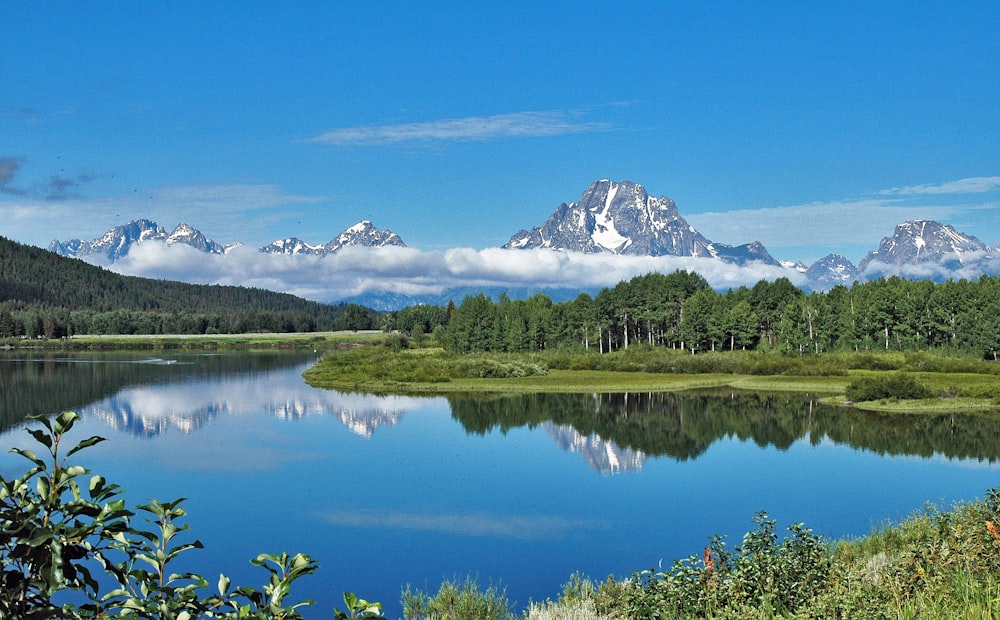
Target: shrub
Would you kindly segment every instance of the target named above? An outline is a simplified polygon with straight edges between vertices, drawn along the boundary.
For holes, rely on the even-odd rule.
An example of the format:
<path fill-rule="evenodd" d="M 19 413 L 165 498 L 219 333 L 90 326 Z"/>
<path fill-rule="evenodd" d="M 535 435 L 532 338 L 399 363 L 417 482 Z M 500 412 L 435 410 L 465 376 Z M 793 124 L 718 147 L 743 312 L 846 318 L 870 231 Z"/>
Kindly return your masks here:
<path fill-rule="evenodd" d="M 260 588 L 233 587 L 228 577 L 221 575 L 215 592 L 204 594 L 209 582 L 198 573 L 174 573 L 170 568 L 182 553 L 203 547 L 199 541 L 177 544 L 173 539 L 189 526 L 179 523 L 186 514 L 181 499 L 170 502 L 152 501 L 133 510 L 125 509 L 120 488 L 83 467 L 66 463 L 69 456 L 105 440 L 94 435 L 63 451 L 65 438 L 79 417 L 71 411 L 52 418 L 36 418 L 44 428 L 27 431 L 45 450 L 45 459 L 26 449 L 12 449 L 34 465 L 20 478 L 11 480 L 0 477 L 0 618 L 48 619 L 53 618 L 75 619 L 111 617 L 134 618 L 206 618 L 291 619 L 302 618 L 297 609 L 312 602 L 285 603 L 293 581 L 316 571 L 316 561 L 304 554 L 260 554 L 250 562 L 269 572 L 268 582 Z M 336 617 L 380 618 L 381 604 L 364 601 L 347 592 L 348 612 L 335 611 Z M 131 517 L 144 514 L 149 528 L 132 525 Z M 115 583 L 112 591 L 102 591 L 102 584 Z"/>
<path fill-rule="evenodd" d="M 403 613 L 406 620 L 432 620 L 436 619 L 459 620 L 509 620 L 513 618 L 510 602 L 504 589 L 492 584 L 482 591 L 477 580 L 470 576 L 460 583 L 454 580 L 447 580 L 442 583 L 437 593 L 432 597 L 419 590 L 413 591 L 408 584 L 402 594 Z"/>
<path fill-rule="evenodd" d="M 851 382 L 846 388 L 845 392 L 848 399 L 854 401 L 874 401 L 886 399 L 921 399 L 933 396 L 932 391 L 911 376 L 904 373 L 896 373 L 871 377 L 864 377 Z"/>
<path fill-rule="evenodd" d="M 827 543 L 801 524 L 794 524 L 788 528 L 791 535 L 780 541 L 775 531 L 775 522 L 762 512 L 754 517 L 756 527 L 745 535 L 740 546 L 731 551 L 727 549 L 724 537 L 714 537 L 701 558 L 694 556 L 675 562 L 667 571 L 653 569 L 636 573 L 631 587 L 626 589 L 623 603 L 628 617 L 638 619 L 675 617 L 713 617 L 727 611 L 740 615 L 747 609 L 769 610 L 779 613 L 795 613 L 828 588 L 831 558 Z"/>

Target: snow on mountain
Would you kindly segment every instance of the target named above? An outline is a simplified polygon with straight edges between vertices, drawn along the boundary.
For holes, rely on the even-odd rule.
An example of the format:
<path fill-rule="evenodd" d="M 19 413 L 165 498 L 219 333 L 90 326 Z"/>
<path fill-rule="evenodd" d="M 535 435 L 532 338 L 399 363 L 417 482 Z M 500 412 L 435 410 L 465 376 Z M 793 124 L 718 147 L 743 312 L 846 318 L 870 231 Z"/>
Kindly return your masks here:
<path fill-rule="evenodd" d="M 826 290 L 839 284 L 848 285 L 857 277 L 858 271 L 852 262 L 840 254 L 832 253 L 818 260 L 804 271 L 811 288 L 819 290 Z"/>
<path fill-rule="evenodd" d="M 593 253 L 604 252 L 624 255 L 647 256 L 690 256 L 715 257 L 743 265 L 756 260 L 778 265 L 759 242 L 736 247 L 711 242 L 691 226 L 679 213 L 674 201 L 664 196 L 658 198 L 650 196 L 642 186 L 629 181 L 617 182 L 604 179 L 594 182 L 584 191 L 579 202 L 560 204 L 542 226 L 519 231 L 502 247 L 510 249 L 545 248 Z"/>
<path fill-rule="evenodd" d="M 200 231 L 185 223 L 180 223 L 170 234 L 163 227 L 148 219 L 140 219 L 113 228 L 99 238 L 89 241 L 74 239 L 61 242 L 57 240 L 51 242 L 47 249 L 61 255 L 79 258 L 99 258 L 114 262 L 127 255 L 134 246 L 149 241 L 162 241 L 168 245 L 183 244 L 209 254 L 225 254 L 242 244 L 238 243 L 223 245 L 209 239 Z M 370 221 L 365 220 L 345 230 L 327 244 L 313 245 L 294 237 L 277 240 L 259 250 L 272 254 L 303 254 L 326 255 L 347 246 L 362 246 L 379 247 L 388 245 L 405 246 L 401 238 L 390 230 L 379 231 Z"/>
<path fill-rule="evenodd" d="M 802 261 L 780 260 L 779 262 L 781 266 L 792 271 L 795 271 L 799 273 L 805 273 L 809 267 L 805 265 Z"/>
<path fill-rule="evenodd" d="M 268 245 L 261 248 L 262 252 L 272 254 L 299 255 L 300 254 L 323 254 L 324 245 L 315 245 L 309 244 L 296 237 L 291 237 L 274 241 Z"/>
<path fill-rule="evenodd" d="M 883 238 L 877 250 L 870 251 L 858 265 L 858 273 L 862 274 L 867 272 L 871 265 L 873 270 L 879 270 L 884 268 L 876 265 L 889 266 L 913 265 L 932 262 L 944 264 L 958 269 L 970 260 L 976 260 L 991 249 L 976 237 L 957 232 L 952 226 L 928 220 L 911 220 L 897 225 L 892 236 Z"/>
<path fill-rule="evenodd" d="M 198 230 L 185 223 L 180 224 L 169 234 L 163 227 L 148 219 L 140 219 L 113 228 L 105 233 L 102 237 L 89 241 L 74 239 L 63 242 L 55 240 L 48 246 L 49 250 L 61 255 L 79 258 L 98 257 L 106 258 L 111 263 L 127 255 L 133 246 L 149 241 L 162 241 L 169 245 L 180 243 L 191 246 L 203 252 L 214 254 L 224 254 L 240 244 L 221 245 L 207 238 Z"/>
<path fill-rule="evenodd" d="M 927 220 L 912 220 L 898 225 L 892 236 L 884 238 L 877 249 L 869 252 L 857 267 L 840 254 L 830 254 L 807 267 L 800 262 L 776 261 L 759 241 L 736 246 L 710 241 L 686 222 L 671 198 L 650 196 L 642 186 L 628 181 L 616 182 L 604 179 L 593 183 L 583 192 L 579 202 L 560 204 L 541 226 L 519 231 L 504 245 L 505 249 L 545 248 L 586 253 L 607 253 L 612 255 L 702 257 L 742 266 L 757 265 L 782 266 L 797 280 L 813 290 L 827 290 L 834 286 L 896 273 L 905 277 L 944 279 L 952 277 L 974 278 L 984 273 L 1000 274 L 1000 258 L 988 245 L 945 224 Z M 128 254 L 131 248 L 148 241 L 160 241 L 168 245 L 183 244 L 209 254 L 225 254 L 240 244 L 220 245 L 189 225 L 181 222 L 171 233 L 149 219 L 139 219 L 111 229 L 101 237 L 88 241 L 77 239 L 51 242 L 49 249 L 58 254 L 99 262 L 115 262 Z M 258 250 L 265 254 L 326 256 L 349 246 L 381 247 L 406 245 L 394 231 L 377 229 L 368 219 L 349 227 L 324 244 L 313 244 L 294 237 L 276 240 Z M 517 290 L 458 284 L 435 294 L 412 294 L 379 290 L 357 295 L 349 300 L 382 310 L 395 309 L 416 303 L 440 304 L 488 289 L 493 294 L 507 293 L 512 298 L 523 298 L 534 292 L 544 292 L 554 299 L 572 298 L 581 291 L 574 287 Z"/>
<path fill-rule="evenodd" d="M 324 245 L 312 245 L 294 237 L 278 240 L 262 248 L 261 251 L 271 254 L 286 254 L 290 255 L 301 254 L 317 255 L 321 256 L 334 253 L 347 246 L 381 247 L 390 246 L 407 247 L 399 235 L 387 229 L 379 230 L 368 220 L 363 220 L 345 230 Z"/>

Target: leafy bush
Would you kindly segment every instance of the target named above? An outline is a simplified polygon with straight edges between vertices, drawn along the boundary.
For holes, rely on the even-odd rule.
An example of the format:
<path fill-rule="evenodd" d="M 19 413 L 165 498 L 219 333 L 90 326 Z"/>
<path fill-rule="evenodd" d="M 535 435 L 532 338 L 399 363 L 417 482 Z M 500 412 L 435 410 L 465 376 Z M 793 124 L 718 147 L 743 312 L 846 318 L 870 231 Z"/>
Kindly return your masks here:
<path fill-rule="evenodd" d="M 501 358 L 486 356 L 477 356 L 460 359 L 452 365 L 454 378 L 518 378 L 532 376 L 539 376 L 547 374 L 547 368 L 540 364 L 512 357 Z"/>
<path fill-rule="evenodd" d="M 509 620 L 513 618 L 510 602 L 504 589 L 492 584 L 482 591 L 478 581 L 470 576 L 460 583 L 453 580 L 445 580 L 433 597 L 419 590 L 413 591 L 408 584 L 402 594 L 403 613 L 406 620 Z"/>
<path fill-rule="evenodd" d="M 775 522 L 762 512 L 754 517 L 756 527 L 745 535 L 741 545 L 732 551 L 728 550 L 723 537 L 714 537 L 701 558 L 694 556 L 675 562 L 669 570 L 648 570 L 635 574 L 622 602 L 628 617 L 639 619 L 655 619 L 679 616 L 686 617 L 712 617 L 728 610 L 739 615 L 749 609 L 767 609 L 779 613 L 794 613 L 806 606 L 810 600 L 828 587 L 831 556 L 824 540 L 799 523 L 789 527 L 790 535 L 780 542 L 775 531 Z"/>
<path fill-rule="evenodd" d="M 904 400 L 929 398 L 933 396 L 933 392 L 910 375 L 903 373 L 894 373 L 892 374 L 860 378 L 847 385 L 845 393 L 848 399 L 854 401 L 874 401 L 886 399 L 897 399 Z"/>
<path fill-rule="evenodd" d="M 44 428 L 27 431 L 45 449 L 44 458 L 27 449 L 12 449 L 33 464 L 19 479 L 0 478 L 0 618 L 38 619 L 145 618 L 185 620 L 199 618 L 279 620 L 301 618 L 298 609 L 312 602 L 285 603 L 294 581 L 317 570 L 316 562 L 306 554 L 260 554 L 250 562 L 269 572 L 268 582 L 260 588 L 232 587 L 229 578 L 221 574 L 215 593 L 203 594 L 209 582 L 198 573 L 172 573 L 171 566 L 182 553 L 203 547 L 199 541 L 177 544 L 173 539 L 189 527 L 178 522 L 186 515 L 180 499 L 170 502 L 152 502 L 127 510 L 118 487 L 81 466 L 68 464 L 67 458 L 104 440 L 94 435 L 63 451 L 64 438 L 79 418 L 74 412 L 65 412 L 52 419 L 36 418 Z M 336 611 L 336 618 L 381 618 L 381 604 L 364 601 L 347 592 L 348 612 Z M 133 525 L 132 516 L 144 514 L 148 529 Z M 109 581 L 116 585 L 108 592 L 101 589 Z"/>

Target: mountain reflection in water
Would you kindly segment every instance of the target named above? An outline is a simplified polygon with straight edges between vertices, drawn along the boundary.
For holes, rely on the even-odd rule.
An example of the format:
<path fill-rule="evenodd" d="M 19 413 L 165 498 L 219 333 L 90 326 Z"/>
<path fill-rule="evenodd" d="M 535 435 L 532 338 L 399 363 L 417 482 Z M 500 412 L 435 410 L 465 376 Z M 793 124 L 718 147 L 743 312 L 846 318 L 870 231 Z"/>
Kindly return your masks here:
<path fill-rule="evenodd" d="M 310 388 L 300 376 L 317 356 L 293 353 L 157 354 L 0 355 L 0 418 L 4 445 L 30 447 L 33 439 L 19 429 L 28 413 L 82 412 L 79 432 L 111 436 L 85 454 L 85 464 L 126 488 L 128 505 L 159 498 L 190 497 L 188 523 L 211 551 L 199 560 L 203 574 L 227 573 L 238 583 L 258 583 L 257 569 L 247 562 L 247 553 L 303 550 L 320 559 L 321 569 L 299 594 L 317 600 L 316 612 L 341 604 L 337 594 L 347 588 L 392 605 L 405 583 L 432 589 L 444 578 L 478 573 L 485 581 L 500 580 L 520 603 L 552 596 L 574 570 L 590 576 L 618 575 L 697 552 L 713 534 L 741 536 L 755 512 L 764 509 L 783 522 L 799 521 L 833 537 L 862 535 L 886 518 L 899 518 L 928 501 L 971 499 L 994 485 L 1000 446 L 1000 420 L 966 415 L 880 415 L 820 405 L 810 396 L 729 392 L 685 393 L 471 395 L 425 398 L 347 393 Z M 0 449 L 0 473 L 20 476 L 24 458 Z M 372 561 L 344 562 L 340 558 L 378 558 Z"/>
<path fill-rule="evenodd" d="M 454 395 L 446 397 L 452 416 L 471 435 L 524 427 L 542 429 L 563 449 L 579 454 L 591 468 L 602 473 L 621 473 L 642 469 L 648 458 L 669 457 L 680 461 L 699 458 L 717 441 L 734 438 L 784 450 L 803 438 L 814 444 L 829 441 L 880 454 L 967 459 L 992 463 L 1000 459 L 1000 420 L 974 415 L 886 415 L 822 405 L 810 396 L 729 392 L 689 393 Z M 0 356 L 0 419 L 6 429 L 20 423 L 27 414 L 50 413 L 71 409 L 102 420 L 115 430 L 152 439 L 171 430 L 186 434 L 197 431 L 216 417 L 261 410 L 282 420 L 296 420 L 312 415 L 332 415 L 358 436 L 370 437 L 377 431 L 397 425 L 406 413 L 420 408 L 428 399 L 339 392 L 309 388 L 298 375 L 316 356 L 300 353 L 267 354 L 163 355 L 83 354 L 32 358 Z"/>

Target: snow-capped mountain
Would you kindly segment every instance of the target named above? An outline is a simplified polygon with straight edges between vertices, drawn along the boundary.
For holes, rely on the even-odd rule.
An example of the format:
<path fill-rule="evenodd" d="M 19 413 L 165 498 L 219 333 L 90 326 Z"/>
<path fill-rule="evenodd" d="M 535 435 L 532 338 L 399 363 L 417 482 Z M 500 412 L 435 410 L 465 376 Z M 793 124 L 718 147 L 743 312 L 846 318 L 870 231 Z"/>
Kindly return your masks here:
<path fill-rule="evenodd" d="M 803 271 L 812 288 L 820 290 L 825 290 L 840 284 L 848 285 L 856 278 L 858 271 L 854 264 L 847 258 L 837 253 L 831 253 L 815 262 Z"/>
<path fill-rule="evenodd" d="M 893 235 L 882 239 L 878 249 L 870 251 L 859 264 L 857 270 L 859 274 L 864 274 L 870 265 L 875 270 L 884 269 L 874 264 L 891 267 L 936 262 L 957 269 L 971 261 L 979 260 L 983 254 L 991 251 L 988 246 L 975 237 L 958 232 L 952 226 L 928 220 L 912 220 L 897 225 Z"/>
<path fill-rule="evenodd" d="M 714 243 L 710 245 L 714 251 L 714 256 L 728 262 L 744 266 L 754 262 L 758 262 L 770 265 L 778 266 L 781 264 L 771 256 L 762 243 L 758 241 L 738 246 L 732 246 L 720 243 Z"/>
<path fill-rule="evenodd" d="M 599 180 L 590 185 L 582 195 L 579 202 L 560 204 L 542 226 L 517 232 L 503 247 L 509 249 L 545 248 L 591 253 L 606 252 L 625 255 L 714 257 L 741 264 L 757 260 L 778 265 L 759 242 L 736 247 L 712 242 L 691 226 L 679 213 L 674 201 L 664 196 L 658 198 L 650 196 L 641 185 L 626 181 Z"/>
<path fill-rule="evenodd" d="M 801 261 L 782 260 L 779 261 L 781 266 L 792 271 L 805 274 L 804 273 L 810 268 Z"/>
<path fill-rule="evenodd" d="M 185 223 L 180 224 L 170 233 L 153 221 L 146 219 L 140 219 L 113 228 L 99 238 L 89 241 L 74 239 L 61 242 L 57 240 L 52 241 L 48 249 L 60 255 L 85 259 L 99 259 L 114 262 L 127 255 L 134 246 L 149 241 L 162 241 L 169 245 L 184 244 L 209 254 L 224 254 L 243 244 L 237 243 L 223 245 L 209 239 L 200 231 Z M 262 252 L 274 254 L 305 254 L 324 255 L 336 252 L 345 246 L 358 246 L 379 247 L 390 245 L 406 247 L 398 234 L 387 229 L 382 231 L 373 226 L 370 221 L 365 220 L 350 227 L 326 244 L 312 245 L 293 237 L 275 241 L 261 249 Z"/>
<path fill-rule="evenodd" d="M 318 245 L 310 244 L 294 237 L 274 241 L 261 250 L 266 253 L 295 255 L 301 254 L 324 255 L 334 253 L 347 246 L 357 246 L 376 247 L 393 246 L 406 247 L 399 235 L 387 229 L 379 230 L 368 220 L 364 220 L 345 230 L 326 244 Z"/>
<path fill-rule="evenodd" d="M 113 262 L 127 255 L 133 246 L 148 241 L 162 241 L 170 245 L 180 243 L 192 246 L 200 251 L 212 254 L 224 254 L 240 244 L 222 245 L 206 238 L 204 234 L 185 223 L 178 224 L 172 232 L 168 233 L 165 228 L 148 219 L 140 219 L 113 228 L 105 233 L 102 237 L 89 241 L 74 239 L 63 242 L 53 240 L 47 249 L 61 255 L 79 258 L 101 257 Z"/>

